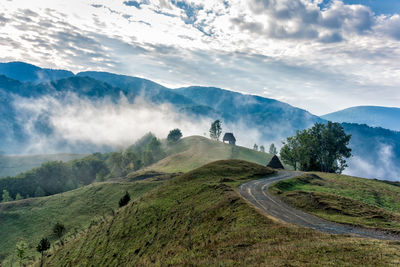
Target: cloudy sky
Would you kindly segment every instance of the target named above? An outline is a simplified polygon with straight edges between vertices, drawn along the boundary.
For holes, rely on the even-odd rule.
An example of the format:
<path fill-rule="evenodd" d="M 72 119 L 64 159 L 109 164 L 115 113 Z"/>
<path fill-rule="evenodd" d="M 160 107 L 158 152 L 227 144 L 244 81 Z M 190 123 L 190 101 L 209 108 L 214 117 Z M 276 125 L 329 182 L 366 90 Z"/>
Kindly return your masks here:
<path fill-rule="evenodd" d="M 132 0 L 0 0 L 0 62 L 23 61 L 44 67 L 68 69 L 77 72 L 84 70 L 102 70 L 148 78 L 170 87 L 193 85 L 217 86 L 228 89 L 277 99 L 308 110 L 318 115 L 356 105 L 379 105 L 400 107 L 400 0 L 194 0 Z"/>

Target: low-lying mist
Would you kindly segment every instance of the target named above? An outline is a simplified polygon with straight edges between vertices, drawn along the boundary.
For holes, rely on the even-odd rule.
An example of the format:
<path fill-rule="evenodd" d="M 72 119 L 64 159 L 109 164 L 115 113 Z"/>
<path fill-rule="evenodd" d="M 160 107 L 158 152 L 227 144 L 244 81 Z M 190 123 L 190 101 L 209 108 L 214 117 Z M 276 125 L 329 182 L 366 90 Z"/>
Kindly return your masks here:
<path fill-rule="evenodd" d="M 169 104 L 156 104 L 139 97 L 132 101 L 121 95 L 119 99 L 103 98 L 96 99 L 79 96 L 70 92 L 54 96 L 48 95 L 36 98 L 15 97 L 13 104 L 17 116 L 18 124 L 23 126 L 25 133 L 28 138 L 23 150 L 18 154 L 44 154 L 64 152 L 82 153 L 105 152 L 124 148 L 132 144 L 148 132 L 152 132 L 159 138 L 166 138 L 170 130 L 180 128 L 184 136 L 198 135 L 208 136 L 211 122 L 218 118 L 201 117 L 179 112 L 176 107 Z M 363 177 L 390 180 L 400 180 L 400 170 L 396 165 L 392 146 L 382 144 L 374 161 L 364 155 L 356 155 L 349 159 L 349 168 L 345 170 L 345 174 Z M 271 143 L 275 143 L 279 150 L 282 141 L 287 137 L 287 130 L 282 123 L 276 124 L 262 125 L 258 127 L 250 126 L 249 120 L 239 119 L 236 123 L 228 122 L 222 124 L 223 132 L 233 132 L 239 145 L 252 148 L 255 143 L 259 146 L 263 145 L 267 151 Z M 270 138 L 274 134 L 276 138 Z"/>

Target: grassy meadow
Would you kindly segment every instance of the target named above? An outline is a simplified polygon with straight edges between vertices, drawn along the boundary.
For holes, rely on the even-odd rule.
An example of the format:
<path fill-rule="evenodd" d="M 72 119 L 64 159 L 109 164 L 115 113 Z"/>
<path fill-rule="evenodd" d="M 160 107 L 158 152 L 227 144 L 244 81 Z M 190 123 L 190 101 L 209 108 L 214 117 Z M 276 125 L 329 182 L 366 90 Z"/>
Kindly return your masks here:
<path fill-rule="evenodd" d="M 395 232 L 400 232 L 400 188 L 398 185 L 378 180 L 365 179 L 342 175 L 323 173 L 307 173 L 301 177 L 283 181 L 277 183 L 269 190 L 276 194 L 289 204 L 325 219 L 336 222 L 373 228 L 377 228 Z"/>
<path fill-rule="evenodd" d="M 156 171 L 171 173 L 184 172 L 190 171 L 211 162 L 219 160 L 236 159 L 244 160 L 262 165 L 266 165 L 272 157 L 272 154 L 264 153 L 243 147 L 230 145 L 219 141 L 215 141 L 201 136 L 190 136 L 180 140 L 175 144 L 166 146 L 165 150 L 168 156 L 160 161 L 146 168 Z"/>
<path fill-rule="evenodd" d="M 70 191 L 46 197 L 34 198 L 4 203 L 0 203 L 0 261 L 3 267 L 13 266 L 11 262 L 16 263 L 16 244 L 22 240 L 26 242 L 29 248 L 27 253 L 28 258 L 26 262 L 30 262 L 39 255 L 35 250 L 37 244 L 42 237 L 48 237 L 50 241 L 53 245 L 58 242 L 57 238 L 52 234 L 52 228 L 55 223 L 59 222 L 65 225 L 66 229 L 65 237 L 70 238 L 105 217 L 111 216 L 118 207 L 118 201 L 124 195 L 125 191 L 129 192 L 133 200 L 161 184 L 161 181 L 146 181 L 131 183 L 120 181 L 122 182 L 114 182 L 96 183 Z"/>
<path fill-rule="evenodd" d="M 260 213 L 241 198 L 237 190 L 238 185 L 249 180 L 273 174 L 271 169 L 253 163 L 237 160 L 225 160 L 211 163 L 180 176 L 176 177 L 117 211 L 114 217 L 106 219 L 103 223 L 95 225 L 60 247 L 51 250 L 45 260 L 45 266 L 144 266 L 153 265 L 158 266 L 179 265 L 224 266 L 238 265 L 243 266 L 362 266 L 398 266 L 400 262 L 400 242 L 389 242 L 326 234 L 312 230 L 278 222 Z"/>

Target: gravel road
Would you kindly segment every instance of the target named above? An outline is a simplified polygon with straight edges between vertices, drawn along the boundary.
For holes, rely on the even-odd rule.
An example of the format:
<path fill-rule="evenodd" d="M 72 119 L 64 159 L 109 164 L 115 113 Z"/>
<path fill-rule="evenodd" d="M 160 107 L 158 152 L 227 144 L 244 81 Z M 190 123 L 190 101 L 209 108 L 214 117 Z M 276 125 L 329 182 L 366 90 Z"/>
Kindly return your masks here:
<path fill-rule="evenodd" d="M 374 230 L 339 224 L 327 221 L 299 210 L 285 203 L 275 196 L 267 192 L 268 187 L 275 182 L 295 177 L 301 175 L 301 172 L 280 171 L 278 174 L 262 179 L 253 181 L 243 184 L 239 187 L 240 194 L 252 204 L 256 207 L 278 219 L 288 223 L 291 223 L 310 228 L 323 232 L 334 234 L 349 234 L 361 237 L 371 238 L 385 240 L 400 240 L 400 236 L 387 232 Z"/>

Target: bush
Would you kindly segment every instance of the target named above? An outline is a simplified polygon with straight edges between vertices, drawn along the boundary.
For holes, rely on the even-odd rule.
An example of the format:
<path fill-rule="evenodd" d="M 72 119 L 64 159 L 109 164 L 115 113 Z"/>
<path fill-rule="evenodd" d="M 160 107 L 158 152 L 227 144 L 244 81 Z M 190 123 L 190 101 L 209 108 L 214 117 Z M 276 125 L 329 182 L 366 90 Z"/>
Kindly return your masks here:
<path fill-rule="evenodd" d="M 119 207 L 122 207 L 128 204 L 130 200 L 130 196 L 128 192 L 126 192 L 124 196 L 119 200 Z"/>

